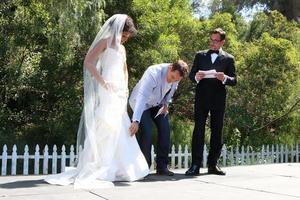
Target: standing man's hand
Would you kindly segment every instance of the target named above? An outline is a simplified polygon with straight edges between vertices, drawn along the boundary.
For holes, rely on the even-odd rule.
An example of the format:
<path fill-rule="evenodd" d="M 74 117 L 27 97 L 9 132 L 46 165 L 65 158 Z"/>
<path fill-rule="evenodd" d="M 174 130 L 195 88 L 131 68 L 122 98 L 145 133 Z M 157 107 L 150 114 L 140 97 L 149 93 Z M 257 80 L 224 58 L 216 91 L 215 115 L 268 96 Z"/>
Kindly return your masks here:
<path fill-rule="evenodd" d="M 139 128 L 139 123 L 137 121 L 133 121 L 135 122 L 132 122 L 129 128 L 130 135 L 132 136 L 136 134 Z"/>
<path fill-rule="evenodd" d="M 196 81 L 200 81 L 201 80 L 204 78 L 205 74 L 204 72 L 198 71 L 195 76 Z"/>
<path fill-rule="evenodd" d="M 225 78 L 225 74 L 222 72 L 217 72 L 216 74 L 216 78 L 219 80 L 223 82 Z"/>

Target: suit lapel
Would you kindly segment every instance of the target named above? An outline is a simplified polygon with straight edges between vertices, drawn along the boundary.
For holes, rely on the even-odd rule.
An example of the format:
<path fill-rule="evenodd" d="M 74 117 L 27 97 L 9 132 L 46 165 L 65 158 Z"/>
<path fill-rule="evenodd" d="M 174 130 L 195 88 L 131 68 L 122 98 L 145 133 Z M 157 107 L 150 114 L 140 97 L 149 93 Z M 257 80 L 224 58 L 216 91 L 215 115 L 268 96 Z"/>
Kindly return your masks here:
<path fill-rule="evenodd" d="M 205 57 L 206 61 L 204 62 L 207 64 L 205 64 L 208 68 L 209 69 L 205 69 L 206 67 L 202 70 L 208 70 L 212 68 L 212 66 L 211 55 L 207 53 L 208 51 L 205 53 Z"/>

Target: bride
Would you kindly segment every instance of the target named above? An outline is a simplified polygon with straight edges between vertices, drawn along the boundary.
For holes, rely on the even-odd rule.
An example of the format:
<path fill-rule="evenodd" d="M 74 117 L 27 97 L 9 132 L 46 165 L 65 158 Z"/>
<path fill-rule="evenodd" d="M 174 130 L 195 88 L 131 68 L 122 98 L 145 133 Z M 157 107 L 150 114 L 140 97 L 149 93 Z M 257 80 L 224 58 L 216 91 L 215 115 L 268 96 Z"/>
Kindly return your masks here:
<path fill-rule="evenodd" d="M 61 174 L 46 176 L 45 181 L 51 184 L 65 185 L 74 184 L 74 188 L 91 189 L 107 187 L 113 186 L 112 181 L 134 181 L 142 178 L 150 172 L 146 161 L 139 147 L 135 136 L 130 136 L 129 130 L 130 122 L 127 112 L 128 86 L 128 75 L 126 61 L 126 53 L 123 45 L 136 31 L 132 20 L 129 16 L 122 14 L 116 14 L 109 18 L 102 27 L 92 44 L 85 58 L 84 65 L 84 108 L 82 112 L 77 138 L 77 147 L 80 145 L 84 148 L 79 154 L 78 164 L 76 168 L 68 168 Z"/>

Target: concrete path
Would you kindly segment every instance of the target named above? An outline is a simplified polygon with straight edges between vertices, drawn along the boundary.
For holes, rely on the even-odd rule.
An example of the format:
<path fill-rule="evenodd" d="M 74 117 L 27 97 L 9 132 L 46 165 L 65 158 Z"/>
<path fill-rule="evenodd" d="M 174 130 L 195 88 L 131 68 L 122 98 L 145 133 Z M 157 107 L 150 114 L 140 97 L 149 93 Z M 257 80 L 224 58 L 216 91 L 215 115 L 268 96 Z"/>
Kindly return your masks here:
<path fill-rule="evenodd" d="M 188 177 L 184 176 L 185 170 L 174 170 L 175 176 L 173 177 L 159 176 L 152 174 L 142 181 L 130 183 L 124 182 L 115 183 L 115 188 L 94 190 L 90 191 L 82 190 L 74 190 L 72 186 L 55 186 L 47 184 L 42 179 L 46 176 L 8 176 L 0 177 L 0 200 L 190 200 L 236 200 L 296 200 L 300 200 L 300 163 L 293 163 L 291 164 L 274 164 L 266 165 L 246 166 L 228 167 L 223 169 L 227 172 L 227 176 L 206 175 L 207 169 L 201 169 L 201 175 L 194 177 Z"/>

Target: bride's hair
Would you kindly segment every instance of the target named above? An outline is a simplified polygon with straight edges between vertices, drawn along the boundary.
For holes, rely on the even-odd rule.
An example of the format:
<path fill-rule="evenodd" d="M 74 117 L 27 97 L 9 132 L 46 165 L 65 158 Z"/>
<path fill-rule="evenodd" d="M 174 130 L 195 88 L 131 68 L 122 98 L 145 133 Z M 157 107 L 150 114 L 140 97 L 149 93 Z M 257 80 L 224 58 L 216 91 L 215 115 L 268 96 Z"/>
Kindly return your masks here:
<path fill-rule="evenodd" d="M 136 35 L 137 34 L 137 30 L 136 29 L 132 18 L 128 16 L 127 17 L 124 25 L 123 32 L 128 32 L 132 34 L 132 35 Z"/>

